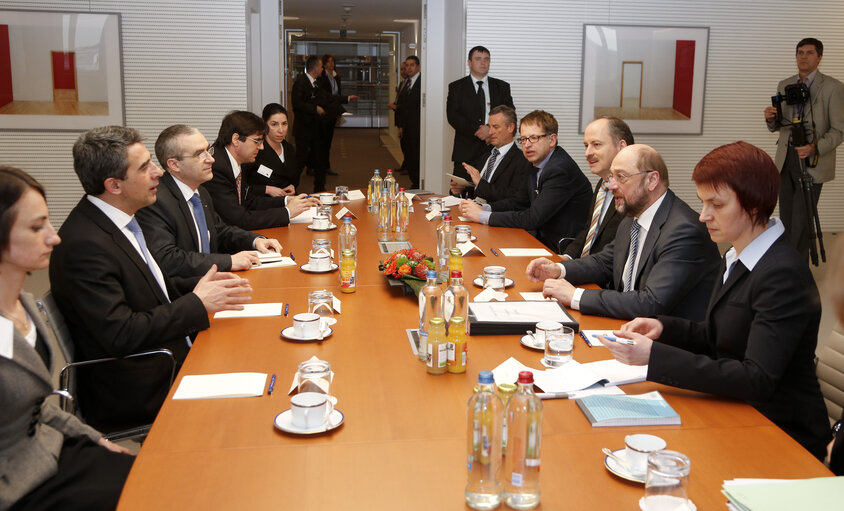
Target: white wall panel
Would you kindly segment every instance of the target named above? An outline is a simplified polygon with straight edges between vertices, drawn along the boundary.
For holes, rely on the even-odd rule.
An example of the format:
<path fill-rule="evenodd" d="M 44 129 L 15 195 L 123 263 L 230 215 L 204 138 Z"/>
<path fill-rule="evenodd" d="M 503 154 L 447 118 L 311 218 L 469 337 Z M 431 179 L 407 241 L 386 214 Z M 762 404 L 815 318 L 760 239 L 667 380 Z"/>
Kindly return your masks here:
<path fill-rule="evenodd" d="M 767 132 L 761 111 L 768 105 L 779 80 L 796 73 L 794 57 L 796 42 L 804 37 L 817 37 L 824 42 L 824 55 L 820 71 L 844 81 L 844 3 L 839 0 L 814 0 L 795 3 L 787 0 L 745 1 L 712 0 L 705 2 L 689 0 L 537 0 L 527 3 L 508 0 L 467 0 L 466 49 L 478 44 L 488 47 L 492 54 L 491 75 L 509 81 L 519 116 L 539 107 L 553 113 L 560 124 L 560 143 L 586 171 L 582 151 L 582 135 L 578 133 L 583 23 L 695 26 L 710 26 L 710 34 L 702 135 L 644 135 L 635 137 L 637 141 L 654 146 L 664 157 L 669 167 L 672 188 L 695 209 L 698 205 L 690 175 L 692 169 L 702 156 L 715 147 L 741 139 L 762 147 L 774 156 L 776 135 Z M 844 147 L 839 146 L 837 179 L 825 185 L 819 208 L 823 231 L 844 231 Z M 798 17 L 788 14 L 796 9 L 801 13 Z"/>
<path fill-rule="evenodd" d="M 246 108 L 246 56 L 244 0 L 188 0 L 112 1 L 96 0 L 12 1 L 0 0 L 0 9 L 120 13 L 123 57 L 123 79 L 126 126 L 138 129 L 148 138 L 146 144 L 151 152 L 155 139 L 163 128 L 176 123 L 185 123 L 198 127 L 212 143 L 216 135 L 222 118 L 229 110 Z M 47 187 L 49 205 L 54 224 L 58 227 L 83 193 L 72 168 L 71 147 L 81 132 L 47 131 L 0 131 L 0 164 L 14 165 L 30 172 Z"/>

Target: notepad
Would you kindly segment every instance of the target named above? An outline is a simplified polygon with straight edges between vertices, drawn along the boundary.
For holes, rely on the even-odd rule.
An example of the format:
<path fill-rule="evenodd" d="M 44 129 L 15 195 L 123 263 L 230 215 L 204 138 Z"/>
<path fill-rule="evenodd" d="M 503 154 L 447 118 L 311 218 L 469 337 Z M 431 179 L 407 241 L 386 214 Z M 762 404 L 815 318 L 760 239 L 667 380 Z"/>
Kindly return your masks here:
<path fill-rule="evenodd" d="M 452 207 L 457 206 L 461 203 L 463 199 L 448 195 L 450 196 L 444 196 L 443 199 L 443 206 L 446 207 Z"/>
<path fill-rule="evenodd" d="M 552 256 L 553 254 L 549 251 L 543 248 L 500 248 L 499 250 L 504 256 L 517 257 L 531 257 Z"/>
<path fill-rule="evenodd" d="M 265 263 L 274 262 L 282 260 L 283 256 L 278 252 L 274 251 L 270 251 L 266 253 L 258 252 L 257 253 L 260 263 Z"/>
<path fill-rule="evenodd" d="M 645 381 L 647 377 L 648 365 L 637 366 L 624 364 L 615 359 L 609 359 L 583 364 L 585 367 L 612 385 L 620 385 Z"/>
<path fill-rule="evenodd" d="M 264 262 L 260 265 L 253 265 L 250 269 L 265 269 L 281 267 L 293 266 L 297 266 L 295 261 L 289 257 L 282 257 L 281 259 L 276 261 L 270 262 Z"/>
<path fill-rule="evenodd" d="M 367 198 L 361 190 L 356 189 L 354 190 L 349 190 L 347 196 L 350 201 L 355 200 L 361 200 Z"/>
<path fill-rule="evenodd" d="M 802 509 L 823 510 L 840 509 L 844 498 L 844 477 L 825 477 L 821 478 L 790 480 L 761 480 L 748 484 L 743 482 L 724 481 L 723 492 L 736 507 L 744 510 L 789 511 Z"/>
<path fill-rule="evenodd" d="M 256 303 L 254 304 L 245 304 L 243 310 L 230 310 L 217 312 L 214 316 L 215 319 L 228 318 L 241 318 L 256 317 L 279 316 L 282 314 L 283 303 Z"/>
<path fill-rule="evenodd" d="M 575 400 L 579 407 L 593 427 L 632 426 L 657 425 L 674 425 L 681 424 L 680 417 L 664 399 L 658 391 L 653 391 L 645 394 L 635 395 L 594 395 Z"/>
<path fill-rule="evenodd" d="M 263 395 L 267 377 L 266 373 L 243 372 L 241 373 L 230 373 L 199 375 L 187 375 L 183 377 L 173 397 L 174 400 L 195 399 L 222 398 L 254 397 Z"/>
<path fill-rule="evenodd" d="M 597 338 L 599 335 L 604 336 L 614 336 L 613 331 L 611 330 L 581 330 L 580 335 L 589 346 L 594 347 L 598 346 L 603 348 L 604 344 Z"/>

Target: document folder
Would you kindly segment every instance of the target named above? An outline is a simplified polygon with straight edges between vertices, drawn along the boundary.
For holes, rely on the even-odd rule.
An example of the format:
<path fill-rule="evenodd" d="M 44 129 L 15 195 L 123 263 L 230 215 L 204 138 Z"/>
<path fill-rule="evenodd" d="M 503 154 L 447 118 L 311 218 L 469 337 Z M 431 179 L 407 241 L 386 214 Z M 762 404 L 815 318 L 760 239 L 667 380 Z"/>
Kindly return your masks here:
<path fill-rule="evenodd" d="M 473 335 L 490 335 L 523 334 L 528 330 L 534 330 L 537 322 L 542 321 L 554 321 L 573 328 L 575 332 L 579 332 L 579 324 L 568 313 L 562 305 L 555 301 L 506 301 L 502 302 L 473 302 L 469 304 L 468 323 L 468 334 Z"/>

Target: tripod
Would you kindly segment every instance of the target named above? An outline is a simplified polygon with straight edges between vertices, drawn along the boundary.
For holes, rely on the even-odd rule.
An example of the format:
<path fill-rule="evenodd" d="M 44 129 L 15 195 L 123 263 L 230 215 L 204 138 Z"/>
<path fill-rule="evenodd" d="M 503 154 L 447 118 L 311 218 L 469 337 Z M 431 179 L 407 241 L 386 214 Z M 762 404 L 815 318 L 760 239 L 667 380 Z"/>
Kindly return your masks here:
<path fill-rule="evenodd" d="M 801 173 L 799 180 L 801 184 L 806 212 L 807 223 L 808 223 L 810 258 L 813 265 L 819 266 L 818 250 L 819 248 L 822 261 L 826 263 L 826 258 L 822 231 L 819 217 L 813 194 L 813 180 L 807 169 L 807 164 L 806 159 L 798 158 L 800 163 Z M 806 145 L 806 137 L 802 121 L 793 125 L 790 147 L 793 151 L 795 146 Z"/>

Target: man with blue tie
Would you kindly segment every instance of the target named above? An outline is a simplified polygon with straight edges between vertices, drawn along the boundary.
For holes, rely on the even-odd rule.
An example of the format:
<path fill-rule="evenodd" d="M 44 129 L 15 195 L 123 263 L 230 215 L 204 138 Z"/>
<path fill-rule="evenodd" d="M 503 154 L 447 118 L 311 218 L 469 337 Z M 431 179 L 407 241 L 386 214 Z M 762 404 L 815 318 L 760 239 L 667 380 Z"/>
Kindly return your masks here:
<path fill-rule="evenodd" d="M 78 360 L 126 356 L 140 351 L 163 348 L 172 351 L 179 366 L 186 357 L 192 335 L 209 326 L 208 315 L 219 311 L 241 309 L 252 290 L 247 281 L 229 273 L 219 273 L 213 266 L 191 290 L 185 279 L 170 279 L 150 253 L 143 232 L 134 216 L 138 210 L 155 202 L 161 169 L 154 164 L 139 132 L 133 129 L 109 125 L 84 132 L 73 146 L 74 168 L 86 193 L 64 222 L 59 232 L 63 242 L 53 253 L 50 263 L 50 278 L 53 296 L 66 321 Z M 77 400 L 85 420 L 102 431 L 111 431 L 152 421 L 169 390 L 170 366 L 159 358 L 143 357 L 102 364 L 78 373 Z"/>
<path fill-rule="evenodd" d="M 160 189 L 155 203 L 137 212 L 137 218 L 144 231 L 150 251 L 160 263 L 165 273 L 171 276 L 188 277 L 203 275 L 215 263 L 219 271 L 238 271 L 248 269 L 259 262 L 256 250 L 263 253 L 271 251 L 280 252 L 282 247 L 277 240 L 266 238 L 224 222 L 215 211 L 212 197 L 201 185 L 213 178 L 214 149 L 197 129 L 183 124 L 177 124 L 162 131 L 155 144 L 155 150 L 159 163 L 167 170 L 160 180 Z"/>

